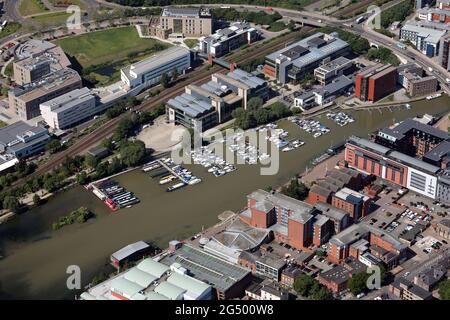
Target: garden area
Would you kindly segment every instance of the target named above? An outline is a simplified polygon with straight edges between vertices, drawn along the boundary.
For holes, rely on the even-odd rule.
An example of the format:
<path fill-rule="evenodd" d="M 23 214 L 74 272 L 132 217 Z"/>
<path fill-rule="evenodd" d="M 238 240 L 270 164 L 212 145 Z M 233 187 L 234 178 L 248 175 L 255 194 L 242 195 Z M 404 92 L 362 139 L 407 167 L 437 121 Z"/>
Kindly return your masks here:
<path fill-rule="evenodd" d="M 166 49 L 168 45 L 154 39 L 143 39 L 139 37 L 137 30 L 133 27 L 121 27 L 81 35 L 57 40 L 56 44 L 62 47 L 65 52 L 73 59 L 76 60 L 75 67 L 80 71 L 84 78 L 94 84 L 105 85 L 119 79 L 120 75 L 120 69 L 125 66 L 145 58 L 152 54 Z"/>

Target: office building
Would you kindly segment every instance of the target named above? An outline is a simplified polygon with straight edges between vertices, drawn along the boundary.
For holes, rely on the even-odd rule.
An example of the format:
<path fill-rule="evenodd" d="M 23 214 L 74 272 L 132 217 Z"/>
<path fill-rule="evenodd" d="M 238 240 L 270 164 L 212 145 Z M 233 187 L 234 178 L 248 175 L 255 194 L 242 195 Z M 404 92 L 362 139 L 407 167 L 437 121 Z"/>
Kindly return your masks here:
<path fill-rule="evenodd" d="M 36 81 L 52 72 L 66 68 L 71 66 L 71 63 L 63 51 L 62 48 L 50 42 L 42 40 L 30 39 L 19 45 L 15 52 L 17 58 L 13 63 L 13 77 L 15 83 L 22 86 Z"/>
<path fill-rule="evenodd" d="M 121 69 L 121 79 L 127 90 L 130 90 L 139 87 L 144 90 L 156 84 L 159 84 L 161 79 L 162 74 L 166 74 L 170 77 L 175 67 L 179 75 L 181 74 L 191 67 L 191 53 L 189 49 L 179 46 L 174 46 L 160 52 L 148 58 Z"/>
<path fill-rule="evenodd" d="M 376 102 L 395 91 L 397 80 L 397 72 L 396 68 L 390 65 L 376 64 L 376 65 L 368 67 L 363 70 L 356 75 L 355 84 L 355 96 L 362 101 Z"/>
<path fill-rule="evenodd" d="M 438 88 L 438 79 L 434 76 L 427 76 L 422 68 L 418 67 L 414 65 L 406 65 L 398 68 L 398 81 L 406 91 L 409 96 L 414 97 L 421 96 L 425 96 L 436 92 Z"/>
<path fill-rule="evenodd" d="M 450 204 L 450 171 L 446 169 L 438 178 L 438 183 L 437 200 L 443 203 Z"/>
<path fill-rule="evenodd" d="M 218 58 L 240 47 L 245 44 L 250 44 L 254 42 L 258 39 L 259 35 L 256 29 L 250 26 L 250 24 L 246 22 L 237 22 L 226 28 L 217 30 L 214 34 L 204 37 L 199 38 L 199 52 Z"/>
<path fill-rule="evenodd" d="M 314 70 L 314 75 L 317 81 L 323 86 L 324 86 L 331 82 L 335 78 L 344 74 L 344 72 L 353 66 L 353 62 L 345 57 L 341 56 L 333 60 L 325 62 Z"/>
<path fill-rule="evenodd" d="M 432 293 L 423 289 L 406 279 L 407 278 L 400 278 L 396 279 L 393 283 L 389 285 L 389 291 L 395 296 L 404 300 L 432 300 Z"/>
<path fill-rule="evenodd" d="M 31 126 L 22 121 L 20 121 L 0 129 L 0 154 L 8 154 L 20 159 L 34 155 L 44 150 L 46 145 L 50 140 L 47 129 L 39 126 Z"/>
<path fill-rule="evenodd" d="M 103 111 L 103 106 L 97 102 L 97 98 L 88 88 L 84 87 L 85 88 L 74 90 L 51 100 L 40 104 L 40 108 L 41 114 L 46 123 L 53 129 L 65 129 L 81 123 L 99 113 Z"/>
<path fill-rule="evenodd" d="M 164 35 L 166 37 L 194 37 L 209 36 L 213 31 L 213 20 L 209 9 L 201 7 L 197 8 L 189 7 L 165 7 L 163 10 L 157 22 L 155 22 L 149 25 L 149 30 L 150 34 Z"/>
<path fill-rule="evenodd" d="M 327 271 L 320 273 L 318 277 L 319 282 L 326 287 L 332 292 L 337 294 L 347 289 L 348 281 L 355 275 L 362 272 L 366 271 L 366 266 L 352 257 L 348 257 L 343 265 L 338 265 Z"/>
<path fill-rule="evenodd" d="M 354 84 L 353 80 L 343 75 L 342 75 L 326 85 L 320 89 L 311 90 L 306 92 L 299 96 L 294 99 L 294 106 L 299 108 L 303 110 L 307 110 L 315 106 L 322 106 L 326 104 L 331 103 L 339 96 L 346 92 L 350 91 Z"/>
<path fill-rule="evenodd" d="M 194 85 L 189 85 L 185 87 L 185 93 L 170 100 L 166 103 L 166 112 L 170 122 L 176 124 L 180 124 L 188 128 L 196 128 L 203 131 L 211 128 L 230 119 L 232 111 L 240 106 L 247 110 L 247 103 L 250 98 L 258 96 L 265 100 L 268 96 L 268 90 L 266 81 L 239 69 L 236 69 L 225 75 L 217 73 L 212 75 L 212 80 L 200 86 Z"/>
<path fill-rule="evenodd" d="M 439 47 L 441 39 L 445 34 L 446 32 L 441 30 L 437 30 L 429 28 L 419 26 L 416 24 L 411 23 L 407 23 L 400 29 L 400 40 L 405 41 L 409 41 L 420 51 L 425 54 L 429 57 L 433 57 L 439 53 Z"/>
<path fill-rule="evenodd" d="M 9 106 L 16 114 L 20 119 L 27 120 L 31 119 L 40 115 L 40 104 L 55 98 L 69 92 L 82 87 L 82 82 L 81 78 L 77 72 L 69 68 L 64 68 L 47 75 L 36 82 L 16 87 L 9 91 Z"/>
<path fill-rule="evenodd" d="M 265 59 L 265 64 L 263 70 L 267 76 L 275 79 L 282 84 L 289 82 L 297 82 L 304 78 L 306 74 L 311 73 L 325 61 L 339 57 L 344 56 L 350 52 L 350 47 L 348 43 L 338 38 L 336 33 L 331 34 L 317 33 L 268 55 Z"/>

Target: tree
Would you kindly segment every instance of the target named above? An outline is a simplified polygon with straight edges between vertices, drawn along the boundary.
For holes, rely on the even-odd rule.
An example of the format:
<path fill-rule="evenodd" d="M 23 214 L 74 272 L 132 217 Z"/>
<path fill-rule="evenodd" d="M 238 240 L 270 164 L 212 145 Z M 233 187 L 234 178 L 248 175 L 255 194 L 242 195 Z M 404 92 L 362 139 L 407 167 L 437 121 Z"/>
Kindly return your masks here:
<path fill-rule="evenodd" d="M 96 157 L 90 154 L 87 154 L 85 157 L 84 161 L 84 165 L 89 168 L 96 168 L 97 164 L 98 166 L 98 161 Z"/>
<path fill-rule="evenodd" d="M 311 294 L 308 298 L 312 300 L 331 300 L 332 298 L 332 294 L 325 286 L 321 285 L 319 285 L 319 286 L 313 289 Z"/>
<path fill-rule="evenodd" d="M 294 290 L 299 294 L 302 296 L 308 296 L 310 291 L 314 284 L 314 279 L 310 276 L 305 274 L 301 274 L 295 279 L 294 284 Z"/>
<path fill-rule="evenodd" d="M 450 300 L 450 280 L 444 280 L 446 281 L 442 281 L 439 285 L 439 289 L 438 290 L 441 300 Z"/>
<path fill-rule="evenodd" d="M 161 76 L 161 84 L 163 87 L 164 88 L 168 88 L 169 84 L 169 79 L 167 73 L 164 72 Z"/>
<path fill-rule="evenodd" d="M 262 107 L 264 102 L 263 99 L 258 96 L 257 97 L 253 97 L 248 100 L 247 105 L 247 109 L 251 111 L 257 110 L 258 109 Z"/>
<path fill-rule="evenodd" d="M 58 140 L 52 140 L 45 146 L 46 150 L 50 152 L 52 154 L 59 152 L 62 148 L 61 142 Z"/>
<path fill-rule="evenodd" d="M 133 142 L 128 142 L 122 146 L 120 150 L 121 158 L 122 159 L 124 164 L 128 166 L 134 166 L 140 163 L 143 159 L 145 155 L 145 144 L 141 141 L 138 140 Z"/>
<path fill-rule="evenodd" d="M 17 213 L 20 207 L 20 204 L 16 196 L 6 196 L 3 201 L 3 208 L 6 209 L 7 209 L 15 213 Z"/>
<path fill-rule="evenodd" d="M 39 205 L 41 201 L 41 199 L 37 193 L 36 192 L 33 196 L 33 201 L 34 205 Z"/>
<path fill-rule="evenodd" d="M 287 196 L 300 200 L 304 200 L 308 196 L 309 190 L 304 184 L 300 182 L 296 178 L 292 180 L 291 181 L 288 186 L 283 186 L 281 190 L 281 193 Z"/>
<path fill-rule="evenodd" d="M 86 173 L 84 171 L 79 174 L 77 174 L 76 179 L 78 184 L 82 185 L 86 184 L 88 180 L 87 177 Z"/>
<path fill-rule="evenodd" d="M 350 279 L 348 283 L 348 287 L 351 293 L 355 296 L 367 290 L 367 281 L 370 275 L 364 271 L 359 273 L 355 275 Z"/>
<path fill-rule="evenodd" d="M 172 78 L 172 81 L 176 81 L 177 79 L 179 74 L 178 73 L 178 69 L 174 66 L 171 74 Z"/>

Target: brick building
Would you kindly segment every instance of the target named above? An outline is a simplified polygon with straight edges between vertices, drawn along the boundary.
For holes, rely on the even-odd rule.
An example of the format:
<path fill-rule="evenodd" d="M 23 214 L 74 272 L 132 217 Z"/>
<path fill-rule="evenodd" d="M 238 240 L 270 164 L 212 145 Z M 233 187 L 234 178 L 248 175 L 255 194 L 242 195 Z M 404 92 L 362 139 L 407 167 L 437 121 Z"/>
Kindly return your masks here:
<path fill-rule="evenodd" d="M 370 213 L 372 202 L 371 198 L 365 195 L 355 191 L 348 188 L 344 188 L 336 192 L 332 197 L 332 205 L 345 211 L 349 213 L 351 218 L 355 221 L 365 216 Z"/>
<path fill-rule="evenodd" d="M 377 64 L 377 65 L 368 67 L 357 74 L 355 79 L 356 83 L 355 88 L 355 95 L 362 101 L 367 101 L 374 102 L 379 100 L 396 90 L 397 72 L 396 68 L 390 65 Z"/>

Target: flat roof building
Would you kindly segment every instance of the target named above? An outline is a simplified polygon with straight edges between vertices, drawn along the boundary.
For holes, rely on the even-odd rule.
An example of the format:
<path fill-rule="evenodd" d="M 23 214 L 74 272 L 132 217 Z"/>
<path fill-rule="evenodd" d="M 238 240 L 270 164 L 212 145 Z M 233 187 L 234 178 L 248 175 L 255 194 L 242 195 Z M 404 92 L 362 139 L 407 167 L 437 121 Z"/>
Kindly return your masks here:
<path fill-rule="evenodd" d="M 264 73 L 268 76 L 274 78 L 282 84 L 292 81 L 296 82 L 302 79 L 308 73 L 313 72 L 313 70 L 321 65 L 324 60 L 329 59 L 334 59 L 340 56 L 345 55 L 350 52 L 350 47 L 348 43 L 338 38 L 336 33 L 331 34 L 317 33 L 268 55 L 265 60 Z"/>
<path fill-rule="evenodd" d="M 438 88 L 438 81 L 436 77 L 432 75 L 431 76 L 427 76 L 422 68 L 412 65 L 414 66 L 407 66 L 402 68 L 398 68 L 399 73 L 398 76 L 398 82 L 405 88 L 407 93 L 412 97 L 429 95 L 436 92 Z"/>
<path fill-rule="evenodd" d="M 325 85 L 329 83 L 333 79 L 338 76 L 342 76 L 345 71 L 353 66 L 353 62 L 342 56 L 332 60 L 324 63 L 314 70 L 314 75 L 317 80 L 321 85 Z"/>
<path fill-rule="evenodd" d="M 396 68 L 390 65 L 376 64 L 376 65 L 368 67 L 356 74 L 355 81 L 355 96 L 362 101 L 374 102 L 379 100 L 391 93 L 395 91 L 397 80 L 397 72 Z"/>
<path fill-rule="evenodd" d="M 46 102 L 40 104 L 40 108 L 41 114 L 46 123 L 53 129 L 64 129 L 69 128 L 77 124 L 81 123 L 95 115 L 103 111 L 103 106 L 99 103 L 97 98 L 90 89 L 85 87 L 83 88 L 74 90 Z"/>
<path fill-rule="evenodd" d="M 183 73 L 191 67 L 191 53 L 189 49 L 181 46 L 173 46 L 150 57 L 121 69 L 121 79 L 129 91 L 139 86 L 144 90 L 156 84 L 159 84 L 163 73 L 165 73 L 170 77 L 175 67 L 179 74 Z"/>
<path fill-rule="evenodd" d="M 258 39 L 259 35 L 256 29 L 250 26 L 250 24 L 246 22 L 236 22 L 226 28 L 217 30 L 214 34 L 199 38 L 199 52 L 218 58 L 236 49 L 245 44 L 250 44 Z"/>
<path fill-rule="evenodd" d="M 0 154 L 9 154 L 13 155 L 19 159 L 31 156 L 44 150 L 46 145 L 50 140 L 47 129 L 39 126 L 31 126 L 21 120 L 6 127 L 0 128 Z"/>
<path fill-rule="evenodd" d="M 66 93 L 81 88 L 82 84 L 81 78 L 77 72 L 69 68 L 64 68 L 49 74 L 32 83 L 27 84 L 23 86 L 17 87 L 9 91 L 9 106 L 21 120 L 29 120 L 40 115 L 40 110 L 39 105 Z"/>
<path fill-rule="evenodd" d="M 440 42 L 442 38 L 446 33 L 446 31 L 438 30 L 433 29 L 419 26 L 413 23 L 406 23 L 400 30 L 400 40 L 404 41 L 409 40 L 420 51 L 430 57 L 433 57 L 439 53 L 440 46 Z"/>

